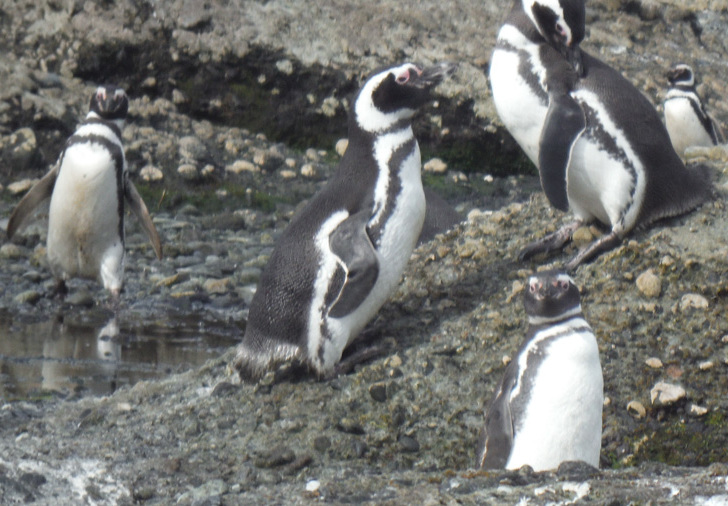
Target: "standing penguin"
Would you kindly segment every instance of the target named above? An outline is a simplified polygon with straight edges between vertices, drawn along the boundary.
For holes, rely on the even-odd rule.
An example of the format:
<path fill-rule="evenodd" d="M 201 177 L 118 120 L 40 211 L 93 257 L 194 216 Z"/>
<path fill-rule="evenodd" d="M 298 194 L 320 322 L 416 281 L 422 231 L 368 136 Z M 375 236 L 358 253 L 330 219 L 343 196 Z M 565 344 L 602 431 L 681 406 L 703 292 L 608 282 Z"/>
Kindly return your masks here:
<path fill-rule="evenodd" d="M 526 247 L 520 254 L 522 260 L 538 253 L 562 248 L 581 224 L 596 220 L 610 227 L 611 231 L 578 253 L 566 266 L 571 269 L 618 244 L 625 235 L 636 227 L 646 226 L 659 219 L 679 215 L 693 209 L 712 196 L 712 187 L 706 169 L 688 170 L 673 149 L 667 132 L 652 104 L 628 81 L 612 68 L 581 50 L 579 45 L 585 34 L 585 0 L 515 0 L 511 11 L 499 33 L 489 72 L 495 106 L 503 123 L 539 170 L 543 190 L 552 206 L 564 212 L 571 207 L 578 220 Z"/>
<path fill-rule="evenodd" d="M 397 285 L 420 233 L 425 215 L 425 198 L 422 185 L 420 151 L 410 123 L 415 112 L 430 99 L 430 89 L 454 70 L 454 65 L 444 64 L 422 70 L 413 64 L 408 63 L 378 71 L 368 79 L 356 97 L 349 118 L 349 145 L 332 178 L 293 219 L 278 240 L 260 280 L 250 307 L 246 330 L 235 360 L 235 367 L 244 379 L 257 379 L 277 363 L 293 360 L 304 364 L 319 375 L 330 374 L 341 358 L 342 353 L 379 309 Z"/>
<path fill-rule="evenodd" d="M 603 380 L 596 339 L 591 328 L 582 315 L 579 290 L 568 275 L 552 270 L 531 275 L 526 286 L 524 302 L 529 324 L 525 339 L 515 359 L 509 363 L 495 395 L 485 412 L 485 424 L 481 433 L 477 455 L 477 467 L 488 469 L 517 469 L 527 464 L 537 471 L 557 468 L 562 461 L 581 460 L 598 468 L 601 443 L 603 392 Z"/>
<path fill-rule="evenodd" d="M 664 113 L 666 126 L 674 149 L 681 157 L 688 146 L 711 146 L 724 143 L 725 138 L 718 124 L 706 111 L 696 89 L 696 81 L 694 73 L 691 67 L 685 64 L 674 65 L 668 72 L 667 77 L 670 85 L 664 103 Z"/>
<path fill-rule="evenodd" d="M 110 293 L 114 302 L 118 302 L 123 282 L 124 258 L 124 209 L 126 201 L 140 221 L 151 242 L 158 259 L 162 254 L 160 239 L 144 202 L 129 178 L 121 138 L 121 131 L 128 111 L 129 101 L 123 89 L 113 86 L 99 86 L 90 99 L 90 110 L 85 120 L 68 140 L 56 165 L 23 198 L 13 212 L 8 222 L 7 236 L 10 240 L 38 205 L 50 197 L 47 243 L 47 255 L 50 268 L 58 283 L 58 292 L 64 294 L 67 290 L 65 282 L 73 276 L 99 280 Z"/>

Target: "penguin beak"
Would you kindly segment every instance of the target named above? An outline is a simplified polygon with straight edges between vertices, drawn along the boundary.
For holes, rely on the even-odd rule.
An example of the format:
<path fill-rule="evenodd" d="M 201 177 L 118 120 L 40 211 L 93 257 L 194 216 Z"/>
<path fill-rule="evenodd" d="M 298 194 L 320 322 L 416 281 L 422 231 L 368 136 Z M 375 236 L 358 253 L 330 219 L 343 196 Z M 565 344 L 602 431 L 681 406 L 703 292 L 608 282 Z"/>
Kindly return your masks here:
<path fill-rule="evenodd" d="M 448 62 L 444 62 L 424 69 L 419 74 L 411 75 L 410 84 L 420 88 L 428 89 L 435 86 L 454 73 L 455 69 L 457 68 L 457 64 Z"/>

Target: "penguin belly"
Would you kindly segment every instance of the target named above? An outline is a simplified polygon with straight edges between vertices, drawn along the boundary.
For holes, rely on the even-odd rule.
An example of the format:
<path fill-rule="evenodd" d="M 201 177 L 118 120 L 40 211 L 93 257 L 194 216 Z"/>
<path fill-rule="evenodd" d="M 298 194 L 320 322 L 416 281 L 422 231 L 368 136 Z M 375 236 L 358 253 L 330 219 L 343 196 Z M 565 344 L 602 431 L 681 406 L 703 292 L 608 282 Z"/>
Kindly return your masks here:
<path fill-rule="evenodd" d="M 631 230 L 638 222 L 640 205 L 634 205 L 642 201 L 646 183 L 645 171 L 642 163 L 625 134 L 612 119 L 608 111 L 594 93 L 586 90 L 580 90 L 572 94 L 586 112 L 587 120 L 586 128 L 573 145 L 567 171 L 567 192 L 570 206 L 575 215 L 585 222 L 595 218 L 619 234 Z"/>
<path fill-rule="evenodd" d="M 531 44 L 533 51 L 496 48 L 491 57 L 489 77 L 495 106 L 498 114 L 504 125 L 534 164 L 538 166 L 539 143 L 548 108 L 548 99 L 541 84 L 546 72 L 537 57 L 538 46 Z M 502 28 L 499 38 L 504 37 L 525 39 L 521 33 L 513 27 L 507 25 Z M 530 75 L 526 79 L 520 70 L 530 69 Z"/>
<path fill-rule="evenodd" d="M 75 276 L 100 280 L 105 288 L 112 290 L 121 289 L 123 270 L 123 242 L 120 236 L 120 222 L 115 164 L 108 151 L 98 144 L 76 144 L 65 153 L 50 203 L 47 253 L 50 267 L 55 277 L 65 280 Z"/>
<path fill-rule="evenodd" d="M 676 152 L 681 156 L 683 156 L 685 149 L 691 146 L 712 146 L 714 142 L 696 114 L 691 102 L 688 98 L 675 97 L 666 101 L 664 105 L 665 121 L 671 142 Z"/>
<path fill-rule="evenodd" d="M 376 282 L 369 294 L 356 310 L 342 318 L 330 318 L 328 324 L 330 333 L 346 344 L 337 352 L 338 356 L 327 357 L 326 364 L 332 359 L 331 366 L 339 360 L 344 348 L 354 340 L 395 289 L 405 269 L 418 238 L 424 222 L 426 205 L 424 191 L 421 180 L 419 146 L 403 162 L 403 169 L 400 173 L 401 190 L 394 203 L 393 211 L 389 216 L 379 239 L 375 245 L 379 268 L 379 274 Z"/>
<path fill-rule="evenodd" d="M 598 468 L 601 442 L 603 383 L 597 345 L 593 333 L 574 329 L 551 343 L 545 351 L 532 382 L 527 405 L 514 424 L 514 434 L 513 447 L 506 466 L 509 469 L 517 469 L 528 463 L 536 471 L 558 468 L 561 462 L 571 460 L 582 460 Z"/>

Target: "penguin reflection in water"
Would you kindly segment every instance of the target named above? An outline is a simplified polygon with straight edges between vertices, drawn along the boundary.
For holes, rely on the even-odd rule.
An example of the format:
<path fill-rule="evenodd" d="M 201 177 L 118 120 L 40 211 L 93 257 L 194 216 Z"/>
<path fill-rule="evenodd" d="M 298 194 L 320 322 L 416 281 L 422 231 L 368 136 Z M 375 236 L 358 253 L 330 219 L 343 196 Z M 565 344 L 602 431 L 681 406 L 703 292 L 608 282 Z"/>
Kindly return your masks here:
<path fill-rule="evenodd" d="M 349 145 L 331 180 L 294 218 L 278 240 L 251 303 L 246 330 L 235 359 L 235 366 L 243 379 L 255 380 L 275 365 L 284 362 L 301 363 L 320 376 L 332 374 L 344 351 L 384 303 L 399 281 L 422 228 L 425 212 L 425 200 L 421 179 L 420 151 L 411 124 L 414 113 L 430 99 L 430 90 L 454 70 L 454 65 L 443 64 L 424 69 L 408 63 L 379 71 L 369 78 L 358 93 L 349 116 Z"/>
<path fill-rule="evenodd" d="M 508 365 L 494 397 L 485 412 L 485 422 L 477 451 L 478 467 L 489 469 L 505 468 L 516 469 L 528 464 L 536 471 L 557 468 L 564 461 L 580 460 L 598 468 L 601 442 L 603 391 L 603 381 L 596 338 L 591 328 L 582 315 L 579 290 L 568 275 L 553 271 L 545 271 L 531 276 L 526 285 L 524 303 L 529 324 L 525 339 L 516 357 Z"/>
<path fill-rule="evenodd" d="M 32 213 L 41 203 L 50 198 L 47 241 L 47 257 L 50 268 L 58 283 L 57 290 L 62 296 L 67 290 L 65 282 L 74 276 L 99 280 L 110 293 L 114 304 L 118 304 L 123 281 L 124 259 L 124 210 L 126 202 L 140 221 L 159 259 L 162 254 L 160 239 L 145 204 L 129 177 L 121 139 L 121 130 L 128 111 L 129 100 L 123 89 L 113 86 L 99 86 L 91 97 L 90 110 L 85 120 L 68 140 L 58 162 L 23 198 L 13 212 L 8 222 L 7 236 L 10 240 Z"/>
<path fill-rule="evenodd" d="M 706 167 L 688 170 L 672 147 L 667 131 L 652 104 L 628 81 L 615 70 L 580 49 L 579 45 L 585 34 L 585 0 L 515 0 L 512 9 L 499 33 L 489 72 L 495 106 L 503 123 L 539 170 L 542 187 L 551 205 L 562 212 L 572 208 L 577 221 L 527 246 L 520 254 L 521 259 L 562 248 L 580 225 L 596 220 L 609 227 L 611 231 L 578 253 L 566 266 L 571 269 L 615 246 L 634 228 L 646 226 L 660 219 L 680 215 L 693 209 L 711 197 L 713 191 Z"/>
<path fill-rule="evenodd" d="M 697 92 L 695 75 L 691 67 L 685 64 L 677 64 L 668 71 L 667 76 L 670 85 L 664 103 L 664 113 L 666 126 L 674 149 L 682 157 L 686 148 L 692 146 L 711 146 L 725 143 L 725 137 L 719 125 L 706 111 L 702 101 Z"/>

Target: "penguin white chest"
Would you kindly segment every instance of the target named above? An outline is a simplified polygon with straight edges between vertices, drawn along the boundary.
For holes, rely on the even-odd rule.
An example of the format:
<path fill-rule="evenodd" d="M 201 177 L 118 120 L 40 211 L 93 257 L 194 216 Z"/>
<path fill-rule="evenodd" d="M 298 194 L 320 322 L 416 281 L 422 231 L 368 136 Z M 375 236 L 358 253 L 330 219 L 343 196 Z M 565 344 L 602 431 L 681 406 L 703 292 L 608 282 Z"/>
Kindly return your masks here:
<path fill-rule="evenodd" d="M 581 460 L 598 467 L 601 438 L 603 383 L 597 345 L 594 335 L 583 319 L 575 319 L 542 332 L 550 332 L 554 335 L 563 333 L 546 346 L 532 381 L 527 405 L 514 424 L 514 434 L 513 447 L 506 467 L 514 470 L 528 463 L 537 471 L 556 468 L 562 462 L 568 460 Z M 525 365 L 528 354 L 528 349 L 519 356 L 520 371 Z"/>
<path fill-rule="evenodd" d="M 664 112 L 666 125 L 671 142 L 676 152 L 682 157 L 686 148 L 692 146 L 709 146 L 713 145 L 712 139 L 697 115 L 690 99 L 684 96 L 676 96 L 666 100 L 664 104 Z"/>
<path fill-rule="evenodd" d="M 375 159 L 379 166 L 379 177 L 375 186 L 373 215 L 366 228 L 380 230 L 373 244 L 378 261 L 379 272 L 374 286 L 359 307 L 342 318 L 327 318 L 327 327 L 331 340 L 324 345 L 324 367 L 330 368 L 339 360 L 345 347 L 353 341 L 394 290 L 399 281 L 413 250 L 423 225 L 425 212 L 425 198 L 421 180 L 421 160 L 419 148 L 410 127 L 403 130 L 381 136 L 374 145 Z M 404 153 L 399 163 L 392 164 L 393 155 L 409 146 L 410 150 Z M 343 216 L 332 220 L 332 224 L 342 220 Z"/>
<path fill-rule="evenodd" d="M 539 142 L 548 107 L 548 103 L 543 84 L 546 74 L 545 68 L 540 62 L 538 54 L 538 46 L 530 42 L 512 25 L 503 25 L 498 36 L 498 45 L 494 51 L 491 59 L 489 76 L 493 98 L 499 117 L 505 126 L 534 164 L 538 165 Z"/>
<path fill-rule="evenodd" d="M 113 288 L 117 280 L 120 287 L 123 250 L 123 244 L 120 235 L 120 225 L 116 165 L 109 151 L 99 144 L 85 141 L 69 147 L 64 155 L 50 203 L 47 252 L 51 268 L 58 277 L 67 278 L 75 276 L 101 279 L 105 286 Z"/>

